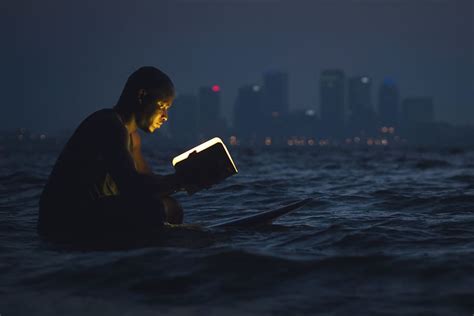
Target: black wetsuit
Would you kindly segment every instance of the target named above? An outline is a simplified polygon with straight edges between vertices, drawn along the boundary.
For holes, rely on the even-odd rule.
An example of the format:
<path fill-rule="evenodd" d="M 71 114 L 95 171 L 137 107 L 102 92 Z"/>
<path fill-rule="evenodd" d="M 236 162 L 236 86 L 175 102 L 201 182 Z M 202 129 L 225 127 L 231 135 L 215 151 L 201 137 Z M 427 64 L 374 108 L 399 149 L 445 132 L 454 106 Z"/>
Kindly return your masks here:
<path fill-rule="evenodd" d="M 56 163 L 40 198 L 39 209 L 38 230 L 41 235 L 58 239 L 79 239 L 88 237 L 98 238 L 115 234 L 134 234 L 157 229 L 163 222 L 164 217 L 163 206 L 158 196 L 170 187 L 163 184 L 167 181 L 166 176 L 146 175 L 137 172 L 131 152 L 131 142 L 130 135 L 120 117 L 113 109 L 103 109 L 92 114 L 83 121 L 66 144 Z"/>

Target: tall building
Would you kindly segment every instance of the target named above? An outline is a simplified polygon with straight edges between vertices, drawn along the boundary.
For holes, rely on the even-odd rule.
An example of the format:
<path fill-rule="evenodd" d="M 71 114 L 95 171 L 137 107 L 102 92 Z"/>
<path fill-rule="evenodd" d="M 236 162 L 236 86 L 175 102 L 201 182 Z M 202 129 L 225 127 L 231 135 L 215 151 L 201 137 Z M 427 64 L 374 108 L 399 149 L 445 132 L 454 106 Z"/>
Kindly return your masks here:
<path fill-rule="evenodd" d="M 402 105 L 402 113 L 403 123 L 410 125 L 422 123 L 432 123 L 434 120 L 434 107 L 433 98 L 429 97 L 413 97 L 404 99 Z"/>
<path fill-rule="evenodd" d="M 371 95 L 372 81 L 368 76 L 357 76 L 349 79 L 348 100 L 349 108 L 352 114 L 357 116 L 363 113 L 368 109 L 372 109 L 372 99 Z"/>
<path fill-rule="evenodd" d="M 198 131 L 200 140 L 205 139 L 225 133 L 226 127 L 225 121 L 221 116 L 220 108 L 221 106 L 221 88 L 217 84 L 210 87 L 201 87 L 199 91 L 198 104 L 199 111 L 198 118 Z"/>
<path fill-rule="evenodd" d="M 284 116 L 288 114 L 289 110 L 289 78 L 288 73 L 279 71 L 272 71 L 264 74 L 263 79 L 263 101 L 262 108 L 264 116 Z"/>
<path fill-rule="evenodd" d="M 383 126 L 397 126 L 399 119 L 399 109 L 400 95 L 399 90 L 396 84 L 393 80 L 387 78 L 383 82 L 380 87 L 378 93 L 378 109 L 380 124 Z"/>
<path fill-rule="evenodd" d="M 350 113 L 348 124 L 354 133 L 367 132 L 375 127 L 375 115 L 372 104 L 372 80 L 367 76 L 357 76 L 349 79 L 348 96 L 348 101 Z"/>
<path fill-rule="evenodd" d="M 321 123 L 325 126 L 328 131 L 333 132 L 342 129 L 344 121 L 345 85 L 345 75 L 342 70 L 332 69 L 322 71 L 320 79 L 320 95 L 321 117 Z"/>
<path fill-rule="evenodd" d="M 260 126 L 262 119 L 261 115 L 262 97 L 262 88 L 258 85 L 246 85 L 239 88 L 234 107 L 234 128 L 238 137 L 246 139 L 253 137 L 257 137 L 261 132 Z"/>
<path fill-rule="evenodd" d="M 283 124 L 289 113 L 289 78 L 288 73 L 280 71 L 273 71 L 264 73 L 263 78 L 262 112 L 260 126 L 262 131 L 266 136 L 281 137 L 283 133 Z"/>
<path fill-rule="evenodd" d="M 169 111 L 169 127 L 173 139 L 179 142 L 186 143 L 194 143 L 198 140 L 196 136 L 198 128 L 198 98 L 192 94 L 184 94 L 182 95 L 178 95 Z"/>

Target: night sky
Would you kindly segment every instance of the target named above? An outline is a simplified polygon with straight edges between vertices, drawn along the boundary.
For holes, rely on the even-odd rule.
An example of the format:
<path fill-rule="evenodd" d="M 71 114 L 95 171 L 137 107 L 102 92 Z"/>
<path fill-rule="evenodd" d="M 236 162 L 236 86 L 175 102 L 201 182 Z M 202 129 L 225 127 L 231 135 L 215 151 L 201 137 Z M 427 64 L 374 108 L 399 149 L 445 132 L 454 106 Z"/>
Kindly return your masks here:
<path fill-rule="evenodd" d="M 224 113 L 229 119 L 238 87 L 248 83 L 261 83 L 263 72 L 276 69 L 288 71 L 290 75 L 290 100 L 292 109 L 319 107 L 318 79 L 321 70 L 327 68 L 342 68 L 348 76 L 369 75 L 378 83 L 388 76 L 399 84 L 402 96 L 434 96 L 437 119 L 454 123 L 474 124 L 474 0 L 317 0 L 309 1 L 287 0 L 219 0 L 129 1 L 105 0 L 65 1 L 60 0 L 24 1 L 1 1 L 0 25 L 2 37 L 1 62 L 1 129 L 21 127 L 50 132 L 65 128 L 72 129 L 92 111 L 114 105 L 129 74 L 142 65 L 153 65 L 167 72 L 175 83 L 178 93 L 197 92 L 200 85 L 220 84 L 222 88 Z"/>

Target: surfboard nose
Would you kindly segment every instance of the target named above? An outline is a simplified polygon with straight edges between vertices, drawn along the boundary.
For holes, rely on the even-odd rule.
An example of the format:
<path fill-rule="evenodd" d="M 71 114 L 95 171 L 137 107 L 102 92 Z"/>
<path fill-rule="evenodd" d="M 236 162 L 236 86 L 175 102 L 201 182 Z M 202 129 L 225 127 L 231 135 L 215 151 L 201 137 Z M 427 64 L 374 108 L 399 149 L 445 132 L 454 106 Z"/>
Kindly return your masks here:
<path fill-rule="evenodd" d="M 261 212 L 257 214 L 253 214 L 239 219 L 230 220 L 221 222 L 210 226 L 208 228 L 234 227 L 253 227 L 270 223 L 277 218 L 284 215 L 296 210 L 304 206 L 313 200 L 313 198 L 307 198 L 302 200 L 286 205 L 276 209 L 267 211 Z"/>

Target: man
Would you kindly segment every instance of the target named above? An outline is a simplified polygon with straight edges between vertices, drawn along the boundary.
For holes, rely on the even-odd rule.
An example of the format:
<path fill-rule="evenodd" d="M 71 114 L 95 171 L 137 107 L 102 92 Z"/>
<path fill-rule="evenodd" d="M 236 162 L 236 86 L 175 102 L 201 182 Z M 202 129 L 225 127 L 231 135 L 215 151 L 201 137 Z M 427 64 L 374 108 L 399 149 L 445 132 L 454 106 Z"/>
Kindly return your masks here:
<path fill-rule="evenodd" d="M 138 128 L 147 133 L 152 133 L 168 120 L 168 110 L 173 102 L 175 94 L 173 83 L 167 75 L 153 67 L 142 67 L 133 73 L 128 79 L 117 104 L 111 109 L 102 109 L 92 114 L 81 123 L 67 143 L 59 156 L 41 196 L 39 206 L 38 230 L 42 236 L 61 241 L 82 241 L 87 238 L 92 240 L 142 237 L 157 231 L 164 222 L 181 223 L 183 218 L 182 210 L 178 203 L 168 196 L 184 187 L 183 178 L 175 174 L 160 176 L 152 173 L 141 152 Z"/>

